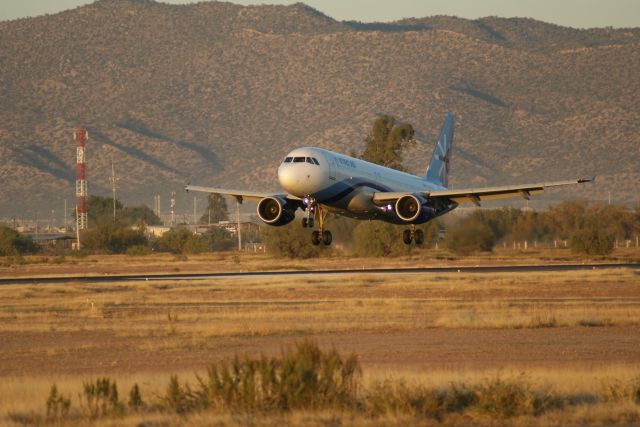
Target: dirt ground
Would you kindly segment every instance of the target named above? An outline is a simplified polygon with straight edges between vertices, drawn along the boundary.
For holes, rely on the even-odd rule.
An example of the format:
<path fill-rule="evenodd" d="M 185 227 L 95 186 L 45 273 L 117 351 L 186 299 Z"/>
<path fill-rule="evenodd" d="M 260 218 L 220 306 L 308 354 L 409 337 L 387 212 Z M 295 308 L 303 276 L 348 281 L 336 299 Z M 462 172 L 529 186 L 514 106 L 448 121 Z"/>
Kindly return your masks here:
<path fill-rule="evenodd" d="M 373 368 L 392 371 L 397 369 L 424 372 L 432 370 L 489 370 L 569 367 L 573 369 L 601 368 L 612 365 L 637 365 L 640 361 L 640 327 L 605 327 L 597 328 L 568 327 L 563 328 L 460 330 L 433 329 L 384 333 L 359 332 L 332 334 L 306 335 L 322 345 L 333 346 L 344 352 L 357 352 L 364 369 Z M 211 338 L 197 345 L 180 348 L 164 348 L 152 351 L 141 350 L 149 338 L 118 337 L 111 332 L 88 332 L 57 332 L 0 333 L 0 376 L 125 374 L 129 373 L 201 371 L 211 362 L 241 354 L 253 356 L 261 353 L 272 354 L 302 338 L 298 336 L 238 337 Z"/>
<path fill-rule="evenodd" d="M 120 285 L 80 284 L 4 286 L 0 290 L 0 377 L 83 375 L 200 371 L 211 362 L 242 355 L 273 354 L 305 337 L 344 353 L 355 351 L 365 369 L 413 371 L 411 372 L 548 368 L 592 369 L 615 365 L 639 366 L 640 360 L 640 277 L 637 271 L 619 269 L 568 273 L 539 273 L 390 275 L 376 278 L 359 275 L 311 278 L 228 279 L 170 283 L 132 283 Z"/>

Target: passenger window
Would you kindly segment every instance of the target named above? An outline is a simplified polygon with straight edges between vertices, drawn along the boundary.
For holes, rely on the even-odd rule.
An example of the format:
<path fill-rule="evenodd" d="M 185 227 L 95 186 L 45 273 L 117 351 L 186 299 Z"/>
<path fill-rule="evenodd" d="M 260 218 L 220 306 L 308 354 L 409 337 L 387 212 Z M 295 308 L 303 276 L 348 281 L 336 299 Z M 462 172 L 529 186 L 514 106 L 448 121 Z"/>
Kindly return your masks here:
<path fill-rule="evenodd" d="M 305 157 L 294 157 L 293 162 L 296 163 L 301 163 L 305 162 Z"/>
<path fill-rule="evenodd" d="M 284 163 L 290 163 L 292 161 L 292 157 L 286 157 L 284 161 Z"/>
<path fill-rule="evenodd" d="M 320 164 L 316 158 L 312 158 L 313 162 L 317 165 L 321 165 Z"/>

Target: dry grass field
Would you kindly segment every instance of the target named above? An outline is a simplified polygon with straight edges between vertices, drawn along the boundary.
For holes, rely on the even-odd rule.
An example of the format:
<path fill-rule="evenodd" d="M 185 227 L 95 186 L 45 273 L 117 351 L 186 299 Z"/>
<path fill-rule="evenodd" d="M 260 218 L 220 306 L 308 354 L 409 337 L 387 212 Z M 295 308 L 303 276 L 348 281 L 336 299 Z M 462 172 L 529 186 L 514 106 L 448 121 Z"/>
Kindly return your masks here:
<path fill-rule="evenodd" d="M 55 382 L 63 395 L 71 397 L 71 416 L 65 424 L 82 426 L 90 421 L 82 417 L 80 397 L 83 382 L 105 375 L 116 380 L 123 400 L 134 383 L 139 385 L 144 399 L 155 408 L 143 413 L 91 421 L 97 425 L 372 425 L 506 423 L 518 425 L 599 424 L 631 424 L 640 422 L 640 405 L 634 402 L 634 385 L 640 386 L 640 276 L 636 270 L 603 269 L 568 273 L 532 273 L 369 275 L 355 274 L 315 277 L 223 278 L 194 281 L 153 281 L 110 284 L 70 283 L 50 285 L 0 286 L 0 425 L 30 425 L 44 422 L 48 392 Z M 383 413 L 340 409 L 243 415 L 205 411 L 179 416 L 160 411 L 160 404 L 171 374 L 195 384 L 194 373 L 203 373 L 210 364 L 238 356 L 276 355 L 307 337 L 324 349 L 336 348 L 341 354 L 355 353 L 362 368 L 363 394 L 373 393 L 385 384 L 392 384 L 391 395 L 406 393 L 397 387 L 443 389 L 459 383 L 474 387 L 502 378 L 525 385 L 540 394 L 551 391 L 569 404 L 540 414 L 525 414 L 502 421 L 476 410 L 451 413 L 441 420 L 390 405 Z M 231 259 L 220 259 L 224 266 L 238 265 Z M 260 263 L 253 261 L 247 269 L 257 269 Z M 304 261 L 294 268 L 306 268 Z"/>
<path fill-rule="evenodd" d="M 573 263 L 640 263 L 640 249 L 633 247 L 616 249 L 611 255 L 601 258 L 590 258 L 574 253 L 567 249 L 537 248 L 531 247 L 526 250 L 515 250 L 496 247 L 492 253 L 483 253 L 461 257 L 442 249 L 429 249 L 410 256 L 383 259 L 375 258 L 348 257 L 337 254 L 331 257 L 304 259 L 275 259 L 266 254 L 225 252 L 175 256 L 168 253 L 157 253 L 145 256 L 109 255 L 90 255 L 85 257 L 39 256 L 27 256 L 20 258 L 0 258 L 0 277 L 71 275 L 141 274 L 258 271 L 337 269 L 424 267 L 552 264 Z"/>

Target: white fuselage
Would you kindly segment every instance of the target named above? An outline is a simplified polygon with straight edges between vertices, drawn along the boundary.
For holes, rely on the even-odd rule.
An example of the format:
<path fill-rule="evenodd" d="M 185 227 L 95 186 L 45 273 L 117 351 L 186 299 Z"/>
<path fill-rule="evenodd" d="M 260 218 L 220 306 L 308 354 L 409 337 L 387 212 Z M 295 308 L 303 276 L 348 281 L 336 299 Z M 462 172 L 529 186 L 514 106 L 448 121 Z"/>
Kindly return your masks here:
<path fill-rule="evenodd" d="M 294 150 L 287 155 L 285 161 L 278 167 L 278 178 L 281 186 L 292 195 L 302 198 L 311 198 L 317 203 L 325 206 L 328 210 L 355 217 L 369 217 L 374 218 L 390 214 L 390 208 L 377 206 L 371 201 L 374 192 L 421 192 L 445 189 L 444 188 L 413 175 L 316 147 L 305 147 Z"/>

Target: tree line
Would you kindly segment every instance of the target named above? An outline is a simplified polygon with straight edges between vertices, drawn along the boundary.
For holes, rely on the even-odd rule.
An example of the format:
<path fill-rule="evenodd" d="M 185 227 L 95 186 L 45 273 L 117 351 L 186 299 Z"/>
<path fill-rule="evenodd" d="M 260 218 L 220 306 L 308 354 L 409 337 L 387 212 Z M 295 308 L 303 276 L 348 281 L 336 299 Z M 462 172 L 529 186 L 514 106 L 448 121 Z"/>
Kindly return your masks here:
<path fill-rule="evenodd" d="M 634 209 L 617 205 L 610 206 L 579 200 L 560 203 L 543 212 L 526 211 L 514 208 L 480 209 L 459 218 L 449 215 L 418 227 L 424 232 L 426 249 L 438 244 L 458 255 L 467 255 L 481 251 L 492 251 L 496 244 L 516 241 L 540 242 L 565 241 L 574 252 L 590 255 L 607 255 L 614 249 L 614 242 L 635 238 L 640 232 L 640 204 Z M 81 234 L 84 250 L 96 253 L 125 253 L 140 255 L 158 251 L 177 253 L 195 253 L 229 249 L 234 246 L 231 235 L 222 228 L 212 227 L 204 234 L 195 234 L 182 225 L 171 229 L 158 238 L 148 237 L 144 227 L 162 224 L 160 220 L 148 206 L 124 206 L 119 200 L 115 200 L 115 218 L 113 210 L 114 201 L 110 198 L 91 196 L 88 201 L 89 222 L 90 228 Z M 401 238 L 402 227 L 378 221 L 357 221 L 342 217 L 331 219 L 337 243 L 351 256 L 397 256 L 410 254 L 421 249 L 404 245 Z M 392 115 L 382 115 L 375 119 L 365 139 L 363 153 L 352 155 L 377 164 L 404 170 L 402 154 L 405 147 L 414 142 L 414 130 L 411 124 L 397 121 Z M 307 258 L 332 253 L 331 249 L 311 245 L 306 231 L 295 221 L 284 227 L 263 227 L 257 239 L 265 243 L 269 253 L 278 256 Z M 38 252 L 38 247 L 29 239 L 5 226 L 0 226 L 0 256 L 10 256 Z M 209 194 L 206 208 L 199 220 L 200 224 L 215 224 L 229 218 L 225 197 L 217 194 Z"/>

